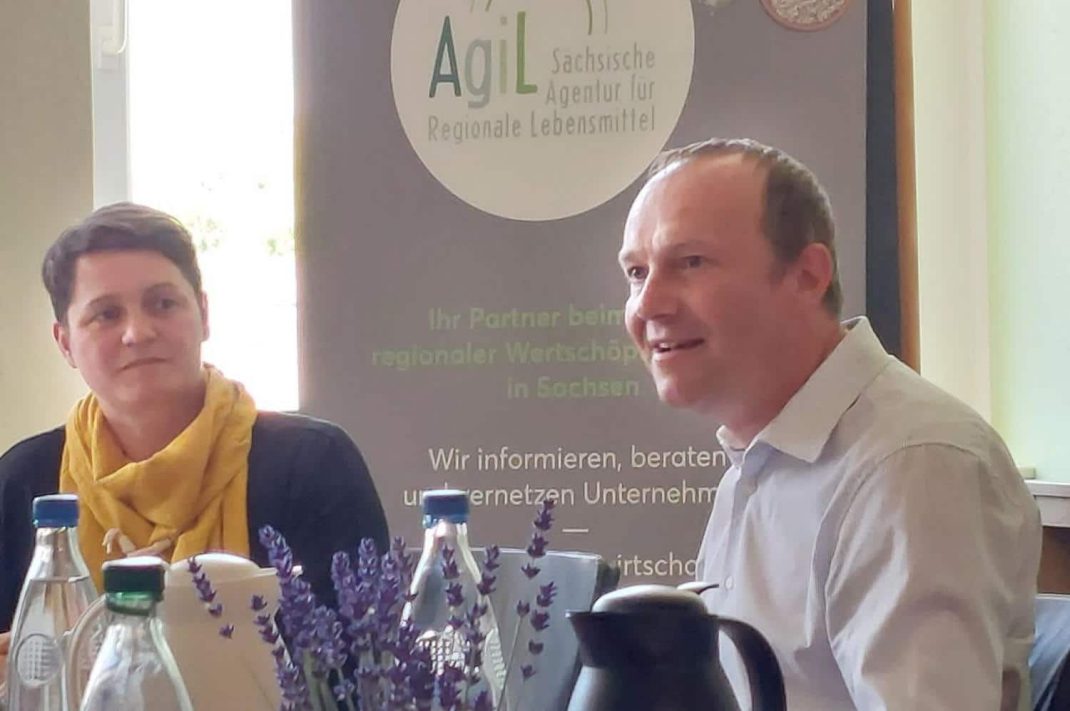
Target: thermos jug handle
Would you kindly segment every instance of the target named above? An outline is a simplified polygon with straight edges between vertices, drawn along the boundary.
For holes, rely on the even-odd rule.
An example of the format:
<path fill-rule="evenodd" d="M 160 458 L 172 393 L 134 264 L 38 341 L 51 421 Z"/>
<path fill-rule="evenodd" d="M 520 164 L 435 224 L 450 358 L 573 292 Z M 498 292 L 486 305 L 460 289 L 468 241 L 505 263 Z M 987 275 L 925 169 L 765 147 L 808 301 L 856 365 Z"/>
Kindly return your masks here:
<path fill-rule="evenodd" d="M 761 634 L 751 626 L 739 621 L 719 616 L 718 623 L 720 630 L 726 633 L 738 651 L 745 664 L 753 710 L 758 711 L 786 711 L 786 696 L 782 673 L 772 648 Z"/>

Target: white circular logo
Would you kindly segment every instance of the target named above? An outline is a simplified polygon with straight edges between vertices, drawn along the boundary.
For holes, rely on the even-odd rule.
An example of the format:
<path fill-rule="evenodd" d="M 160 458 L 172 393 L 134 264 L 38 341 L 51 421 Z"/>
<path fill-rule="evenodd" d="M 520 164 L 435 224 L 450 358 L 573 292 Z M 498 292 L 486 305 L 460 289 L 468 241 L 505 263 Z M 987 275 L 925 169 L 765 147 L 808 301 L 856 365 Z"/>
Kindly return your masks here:
<path fill-rule="evenodd" d="M 455 196 L 488 213 L 520 220 L 549 220 L 578 214 L 610 200 L 639 176 L 664 145 L 678 120 L 690 87 L 694 58 L 694 27 L 690 0 L 400 0 L 393 30 L 391 68 L 394 99 L 405 134 L 429 171 Z"/>

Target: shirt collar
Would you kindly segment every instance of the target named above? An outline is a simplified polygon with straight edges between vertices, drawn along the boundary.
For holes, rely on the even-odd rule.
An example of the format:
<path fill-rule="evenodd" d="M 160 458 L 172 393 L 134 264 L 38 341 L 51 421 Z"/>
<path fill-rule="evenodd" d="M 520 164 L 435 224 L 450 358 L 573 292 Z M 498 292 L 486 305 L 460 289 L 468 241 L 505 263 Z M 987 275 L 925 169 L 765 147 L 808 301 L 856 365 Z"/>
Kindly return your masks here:
<path fill-rule="evenodd" d="M 738 465 L 746 451 L 760 442 L 810 464 L 817 460 L 837 423 L 869 383 L 894 360 L 883 348 L 865 316 L 844 322 L 846 333 L 840 342 L 772 421 L 756 435 L 753 441 L 743 449 L 730 440 L 727 429 L 722 426 L 717 432 L 717 437 L 732 463 Z"/>

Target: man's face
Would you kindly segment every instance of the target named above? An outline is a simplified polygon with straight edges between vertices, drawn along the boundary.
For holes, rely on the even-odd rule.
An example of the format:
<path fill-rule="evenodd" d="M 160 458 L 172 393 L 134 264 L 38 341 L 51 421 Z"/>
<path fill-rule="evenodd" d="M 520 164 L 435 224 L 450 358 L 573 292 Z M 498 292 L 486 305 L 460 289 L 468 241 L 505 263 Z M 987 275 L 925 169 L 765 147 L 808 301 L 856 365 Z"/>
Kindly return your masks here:
<path fill-rule="evenodd" d="M 54 324 L 54 337 L 69 365 L 78 369 L 90 389 L 107 405 L 124 408 L 166 403 L 172 398 L 186 396 L 201 385 L 201 345 L 207 336 L 205 301 L 195 295 L 192 287 L 175 264 L 156 251 L 106 251 L 82 255 L 77 261 L 71 302 L 65 323 Z"/>
<path fill-rule="evenodd" d="M 748 399 L 763 391 L 763 379 L 776 377 L 776 360 L 784 357 L 783 325 L 794 316 L 792 296 L 761 225 L 765 172 L 751 161 L 734 156 L 700 158 L 670 168 L 645 186 L 633 205 L 625 227 L 620 262 L 628 280 L 630 290 L 625 312 L 627 328 L 648 366 L 662 401 L 713 415 L 726 424 L 748 406 Z"/>

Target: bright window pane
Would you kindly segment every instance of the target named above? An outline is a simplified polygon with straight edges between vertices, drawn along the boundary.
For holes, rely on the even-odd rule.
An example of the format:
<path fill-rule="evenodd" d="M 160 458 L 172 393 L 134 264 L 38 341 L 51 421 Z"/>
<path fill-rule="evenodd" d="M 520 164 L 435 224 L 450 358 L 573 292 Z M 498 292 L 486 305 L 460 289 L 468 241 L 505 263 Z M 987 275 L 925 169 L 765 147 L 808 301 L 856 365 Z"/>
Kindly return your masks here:
<path fill-rule="evenodd" d="M 262 409 L 293 409 L 297 408 L 296 301 L 293 228 L 293 116 L 291 6 L 289 0 L 132 0 L 129 5 L 128 90 L 131 199 L 172 213 L 190 228 L 198 244 L 209 304 L 211 336 L 205 348 L 204 358 L 246 385 Z"/>

